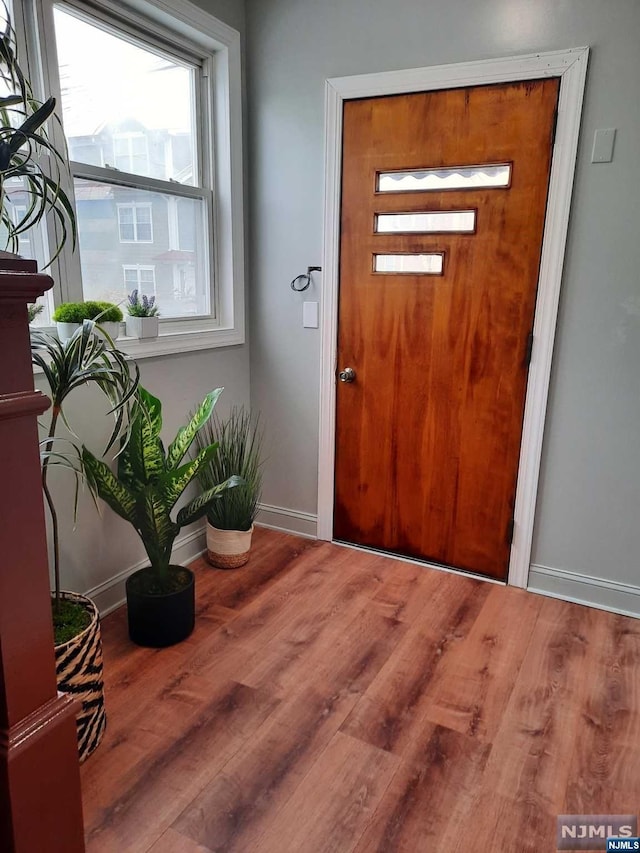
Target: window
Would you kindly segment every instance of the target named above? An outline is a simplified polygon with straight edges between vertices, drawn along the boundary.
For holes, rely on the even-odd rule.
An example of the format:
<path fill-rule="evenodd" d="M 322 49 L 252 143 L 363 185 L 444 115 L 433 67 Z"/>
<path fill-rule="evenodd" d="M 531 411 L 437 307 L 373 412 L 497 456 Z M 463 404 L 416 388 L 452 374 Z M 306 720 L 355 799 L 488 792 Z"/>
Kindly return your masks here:
<path fill-rule="evenodd" d="M 116 15 L 109 0 L 96 0 L 90 5 L 80 0 L 43 0 L 35 5 L 37 31 L 27 35 L 35 68 L 40 61 L 43 71 L 43 92 L 56 95 L 71 161 L 72 182 L 68 189 L 75 205 L 78 225 L 78 252 L 66 248 L 52 273 L 57 282 L 54 300 L 103 299 L 121 303 L 124 290 L 137 288 L 155 293 L 163 323 L 158 341 L 124 344 L 134 354 L 151 355 L 239 343 L 244 341 L 242 174 L 239 34 L 194 5 L 178 0 L 169 6 L 159 0 L 123 0 Z M 55 49 L 38 58 L 37 44 L 55 44 Z M 95 57 L 109 56 L 109 75 Z M 55 137 L 61 133 L 56 126 L 50 130 Z"/>
<path fill-rule="evenodd" d="M 162 318 L 207 317 L 215 314 L 211 292 L 215 282 L 206 234 L 211 228 L 212 194 L 206 183 L 198 149 L 198 127 L 207 120 L 194 95 L 201 85 L 202 67 L 188 57 L 171 53 L 153 43 L 147 43 L 65 5 L 55 5 L 54 16 L 59 68 L 62 86 L 62 119 L 68 143 L 73 146 L 78 135 L 85 141 L 91 134 L 103 150 L 113 150 L 113 165 L 97 166 L 97 155 L 88 155 L 86 143 L 83 155 L 94 164 L 72 161 L 79 226 L 79 250 L 85 294 L 97 299 L 108 299 L 116 266 L 137 264 L 156 265 L 156 295 Z M 170 225 L 171 207 L 185 197 L 194 208 L 198 226 L 190 261 L 193 280 L 192 299 L 176 298 L 174 253 L 181 249 Z M 110 56 L 110 75 L 95 60 L 96 56 Z M 107 222 L 117 213 L 117 241 Z M 179 158 L 171 136 L 180 138 L 184 144 Z M 153 249 L 130 246 L 126 244 L 153 244 Z"/>
<path fill-rule="evenodd" d="M 125 293 L 128 294 L 135 289 L 146 295 L 156 295 L 155 267 L 151 266 L 138 266 L 123 266 L 124 282 Z"/>
<path fill-rule="evenodd" d="M 153 243 L 152 217 L 152 203 L 117 204 L 118 215 L 119 235 L 120 242 L 140 242 Z"/>

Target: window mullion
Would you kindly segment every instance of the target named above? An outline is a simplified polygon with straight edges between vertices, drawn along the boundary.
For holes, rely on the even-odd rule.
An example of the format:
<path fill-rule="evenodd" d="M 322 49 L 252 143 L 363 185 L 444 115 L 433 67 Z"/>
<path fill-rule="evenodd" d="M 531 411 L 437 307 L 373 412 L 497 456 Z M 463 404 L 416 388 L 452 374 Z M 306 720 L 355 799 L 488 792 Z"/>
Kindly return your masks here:
<path fill-rule="evenodd" d="M 34 94 L 42 100 L 52 96 L 56 98 L 56 115 L 61 116 L 61 94 L 53 15 L 53 4 L 48 0 L 37 0 L 32 4 L 25 4 L 25 22 L 28 38 L 28 51 L 40 61 L 31 61 L 30 68 L 37 68 L 39 73 L 33 73 L 31 78 Z M 48 271 L 54 278 L 54 305 L 63 301 L 83 301 L 80 259 L 78 248 L 74 251 L 71 239 L 68 239 L 57 259 Z M 56 150 L 66 151 L 66 139 L 61 124 L 56 121 L 48 121 L 48 131 Z M 62 186 L 75 210 L 75 197 L 73 181 L 70 173 L 62 168 L 60 178 Z M 48 216 L 46 227 L 49 245 L 57 245 L 60 225 L 55 221 L 55 217 Z"/>
<path fill-rule="evenodd" d="M 109 184 L 117 185 L 134 189 L 144 190 L 195 199 L 206 199 L 212 192 L 208 187 L 196 186 L 129 173 L 113 168 L 96 166 L 75 161 L 71 161 L 71 172 L 75 178 L 98 181 Z"/>

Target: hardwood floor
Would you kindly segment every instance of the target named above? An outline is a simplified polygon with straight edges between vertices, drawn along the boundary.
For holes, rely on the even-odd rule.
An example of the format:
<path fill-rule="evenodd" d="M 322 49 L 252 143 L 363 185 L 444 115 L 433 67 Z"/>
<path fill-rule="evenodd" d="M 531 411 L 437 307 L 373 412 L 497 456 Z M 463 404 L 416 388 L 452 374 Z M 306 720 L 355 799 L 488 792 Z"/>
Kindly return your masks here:
<path fill-rule="evenodd" d="M 227 573 L 196 561 L 198 613 L 195 633 L 185 642 L 165 650 L 141 649 L 128 642 L 123 608 L 103 620 L 108 729 L 102 745 L 82 768 L 88 853 L 295 853 L 401 853 L 463 853 L 544 853 L 555 850 L 556 814 L 640 813 L 640 621 L 336 546 L 259 529 L 249 565 Z"/>

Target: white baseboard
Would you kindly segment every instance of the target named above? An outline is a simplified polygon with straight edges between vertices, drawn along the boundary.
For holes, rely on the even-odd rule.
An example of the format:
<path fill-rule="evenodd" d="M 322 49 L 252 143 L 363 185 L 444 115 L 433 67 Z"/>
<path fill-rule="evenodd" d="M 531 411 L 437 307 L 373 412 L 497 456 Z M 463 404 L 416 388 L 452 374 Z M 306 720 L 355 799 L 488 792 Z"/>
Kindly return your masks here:
<path fill-rule="evenodd" d="M 262 504 L 256 523 L 261 526 L 315 539 L 317 530 L 317 516 L 313 514 Z M 125 582 L 130 575 L 148 564 L 148 560 L 144 559 L 84 593 L 95 602 L 103 617 L 125 603 Z M 202 526 L 176 540 L 171 560 L 178 564 L 186 564 L 206 551 L 206 539 L 205 528 Z"/>
<path fill-rule="evenodd" d="M 93 600 L 99 609 L 101 616 L 106 615 L 125 603 L 125 581 L 131 574 L 149 564 L 148 559 L 144 559 L 114 576 L 108 580 L 87 591 L 85 595 Z M 176 539 L 171 560 L 177 564 L 186 564 L 204 552 L 206 548 L 206 537 L 205 530 L 203 526 L 183 536 Z"/>
<path fill-rule="evenodd" d="M 291 533 L 313 539 L 317 539 L 317 515 L 261 503 L 256 523 L 260 526 Z"/>
<path fill-rule="evenodd" d="M 640 617 L 640 586 L 633 585 L 540 565 L 531 564 L 528 586 L 529 591 L 560 599 L 598 608 L 627 616 Z"/>

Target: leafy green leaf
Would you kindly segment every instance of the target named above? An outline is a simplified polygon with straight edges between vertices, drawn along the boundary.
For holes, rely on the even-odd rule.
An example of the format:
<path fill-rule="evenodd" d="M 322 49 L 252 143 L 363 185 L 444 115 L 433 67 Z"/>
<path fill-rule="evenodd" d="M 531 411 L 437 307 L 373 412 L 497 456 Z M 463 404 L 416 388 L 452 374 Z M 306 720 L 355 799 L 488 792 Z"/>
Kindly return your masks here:
<path fill-rule="evenodd" d="M 196 458 L 177 469 L 173 471 L 165 471 L 161 478 L 164 497 L 169 509 L 173 507 L 188 485 L 203 467 L 208 464 L 213 455 L 217 452 L 217 445 L 211 445 L 198 454 Z"/>
<path fill-rule="evenodd" d="M 198 432 L 208 420 L 220 395 L 224 389 L 218 388 L 209 393 L 193 415 L 188 425 L 179 429 L 175 439 L 169 447 L 167 454 L 167 467 L 170 471 L 178 466 L 191 446 Z"/>
<path fill-rule="evenodd" d="M 144 490 L 139 497 L 137 512 L 139 531 L 153 567 L 158 570 L 162 570 L 168 564 L 171 554 L 172 547 L 179 530 L 179 525 L 173 522 L 170 517 L 159 487 L 155 486 Z"/>
<path fill-rule="evenodd" d="M 162 425 L 162 409 L 160 400 L 152 395 L 142 387 L 138 387 L 138 399 L 134 420 L 131 426 L 131 461 L 135 475 L 142 483 L 149 483 L 156 479 L 164 471 L 166 466 L 164 449 L 159 436 Z"/>
<path fill-rule="evenodd" d="M 134 497 L 126 486 L 119 482 L 105 463 L 95 457 L 84 445 L 82 451 L 82 459 L 83 467 L 88 484 L 92 491 L 100 497 L 121 517 L 135 525 L 136 521 L 135 510 L 136 503 Z"/>
<path fill-rule="evenodd" d="M 239 477 L 234 475 L 226 481 L 207 490 L 193 500 L 179 511 L 177 518 L 177 522 L 180 527 L 185 526 L 199 519 L 206 515 L 209 504 L 217 498 L 223 492 L 227 489 L 242 485 L 245 482 Z"/>

